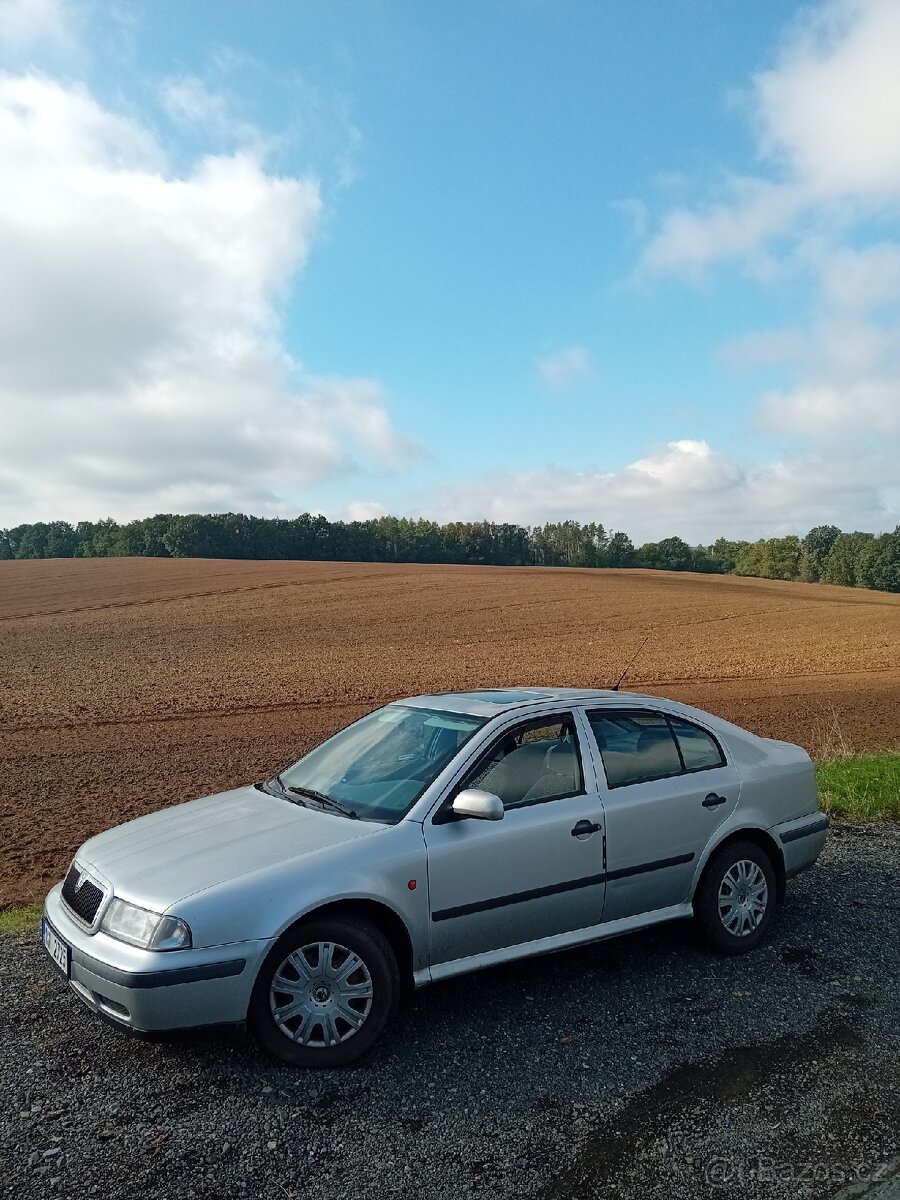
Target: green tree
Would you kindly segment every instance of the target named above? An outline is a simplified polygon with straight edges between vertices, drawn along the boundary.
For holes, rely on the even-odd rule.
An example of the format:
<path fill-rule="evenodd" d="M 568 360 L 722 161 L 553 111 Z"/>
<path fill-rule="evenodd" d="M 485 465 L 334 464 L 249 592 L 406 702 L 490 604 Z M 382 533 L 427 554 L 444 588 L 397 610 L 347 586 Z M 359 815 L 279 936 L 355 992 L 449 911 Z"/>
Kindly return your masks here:
<path fill-rule="evenodd" d="M 708 552 L 711 558 L 719 563 L 722 572 L 733 572 L 740 556 L 751 543 L 745 541 L 728 539 L 720 537 L 713 543 Z"/>
<path fill-rule="evenodd" d="M 765 558 L 765 543 L 762 539 L 757 541 L 745 543 L 738 551 L 734 567 L 735 573 L 741 576 L 753 576 L 760 577 L 764 576 Z"/>
<path fill-rule="evenodd" d="M 603 524 L 597 523 L 591 523 L 582 527 L 580 542 L 575 565 L 587 567 L 598 567 L 604 565 L 609 539 Z"/>
<path fill-rule="evenodd" d="M 109 557 L 125 554 L 121 528 L 112 518 L 94 522 L 84 521 L 78 523 L 75 528 L 77 546 L 75 552 L 77 557 Z"/>
<path fill-rule="evenodd" d="M 74 528 L 65 521 L 40 522 L 18 527 L 21 532 L 16 545 L 16 557 L 21 559 L 30 558 L 45 558 L 74 557 L 77 542 Z"/>
<path fill-rule="evenodd" d="M 605 566 L 622 568 L 633 566 L 635 559 L 635 549 L 629 536 L 621 531 L 616 531 L 609 540 L 605 555 L 606 559 Z"/>
<path fill-rule="evenodd" d="M 886 533 L 877 539 L 877 554 L 871 565 L 869 586 L 881 590 L 891 592 L 900 592 L 900 525 L 891 533 Z"/>
<path fill-rule="evenodd" d="M 801 547 L 802 551 L 799 572 L 800 578 L 807 582 L 818 582 L 822 577 L 828 557 L 834 544 L 842 531 L 835 525 L 821 525 L 810 530 L 802 540 Z"/>
<path fill-rule="evenodd" d="M 872 585 L 874 563 L 878 555 L 878 548 L 874 534 L 856 531 L 851 533 L 842 533 L 836 538 L 827 558 L 822 577 L 825 582 L 845 586 L 868 587 Z"/>
<path fill-rule="evenodd" d="M 801 550 L 800 540 L 795 534 L 781 538 L 761 539 L 753 543 L 746 544 L 739 552 L 736 559 L 735 572 L 740 575 L 785 580 L 794 580 L 799 577 Z"/>
<path fill-rule="evenodd" d="M 130 522 L 121 527 L 119 536 L 122 554 L 129 556 L 169 557 L 170 553 L 166 545 L 165 539 L 171 525 L 177 518 L 171 514 L 158 514 L 154 516 Z"/>
<path fill-rule="evenodd" d="M 643 566 L 656 569 L 676 571 L 684 571 L 693 569 L 695 553 L 680 537 L 669 537 L 657 543 L 647 543 L 637 551 L 637 561 Z"/>
<path fill-rule="evenodd" d="M 782 580 L 794 580 L 799 579 L 801 551 L 800 539 L 795 535 L 790 535 L 785 537 L 769 539 L 767 543 L 766 575 L 771 578 Z"/>
<path fill-rule="evenodd" d="M 651 566 L 657 569 L 736 573 L 778 579 L 807 579 L 900 592 L 900 527 L 877 537 L 867 532 L 840 533 L 835 526 L 817 526 L 801 540 L 794 535 L 748 542 L 719 538 L 710 546 L 690 546 L 677 535 L 635 549 L 628 535 L 619 530 L 610 537 L 602 524 L 565 521 L 530 527 L 489 522 L 437 522 L 387 516 L 360 522 L 329 521 L 320 514 L 303 513 L 292 519 L 265 519 L 238 513 L 159 515 L 118 525 L 113 519 L 79 522 L 75 527 L 63 521 L 23 524 L 0 531 L 0 559 L 125 555 L 278 559 L 469 563 L 474 564 L 615 567 Z"/>

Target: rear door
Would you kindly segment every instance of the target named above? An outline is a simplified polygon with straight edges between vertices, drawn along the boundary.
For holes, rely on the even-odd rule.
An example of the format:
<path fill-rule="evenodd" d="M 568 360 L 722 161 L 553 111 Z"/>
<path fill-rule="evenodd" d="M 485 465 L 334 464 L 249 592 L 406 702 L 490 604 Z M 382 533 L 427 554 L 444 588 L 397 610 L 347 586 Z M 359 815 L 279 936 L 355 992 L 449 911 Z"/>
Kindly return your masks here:
<path fill-rule="evenodd" d="M 435 815 L 425 821 L 432 937 L 432 965 L 552 936 L 599 923 L 602 918 L 604 887 L 602 811 L 592 754 L 584 752 L 584 735 L 571 712 L 564 711 L 509 725 L 465 771 Z M 477 787 L 501 796 L 505 811 L 502 820 L 454 819 L 448 812 L 453 797 L 466 787 Z"/>
<path fill-rule="evenodd" d="M 604 923 L 685 903 L 699 858 L 720 824 L 734 811 L 740 793 L 740 777 L 712 731 L 658 709 L 598 709 L 587 713 L 600 779 L 605 813 L 607 886 Z"/>

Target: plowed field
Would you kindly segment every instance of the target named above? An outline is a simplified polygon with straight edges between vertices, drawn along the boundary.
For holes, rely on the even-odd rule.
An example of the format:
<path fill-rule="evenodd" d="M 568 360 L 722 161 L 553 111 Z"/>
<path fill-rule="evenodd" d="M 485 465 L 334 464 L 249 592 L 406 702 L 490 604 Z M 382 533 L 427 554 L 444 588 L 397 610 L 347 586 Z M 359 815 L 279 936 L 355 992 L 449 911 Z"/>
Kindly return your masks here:
<path fill-rule="evenodd" d="M 814 752 L 900 744 L 900 597 L 861 590 L 722 577 L 644 572 L 197 560 L 108 559 L 0 562 L 0 904 L 38 898 L 61 873 L 79 842 L 102 828 L 167 804 L 263 777 L 324 736 L 372 707 L 405 694 L 513 684 L 608 686 L 647 634 L 650 638 L 622 686 L 687 700 L 767 735 L 799 741 Z"/>

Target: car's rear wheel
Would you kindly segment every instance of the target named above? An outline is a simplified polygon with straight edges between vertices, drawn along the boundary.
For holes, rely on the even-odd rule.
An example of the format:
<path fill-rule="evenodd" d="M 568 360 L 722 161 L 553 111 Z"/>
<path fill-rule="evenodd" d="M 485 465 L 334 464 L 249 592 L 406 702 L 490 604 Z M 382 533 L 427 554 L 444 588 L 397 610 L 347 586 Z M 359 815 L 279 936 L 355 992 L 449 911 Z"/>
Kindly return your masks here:
<path fill-rule="evenodd" d="M 734 841 L 715 852 L 704 873 L 695 897 L 695 913 L 701 929 L 715 948 L 725 953 L 736 954 L 751 950 L 764 938 L 776 905 L 776 876 L 771 860 L 761 847 L 751 841 Z"/>
<path fill-rule="evenodd" d="M 369 922 L 342 919 L 314 918 L 295 927 L 279 939 L 259 973 L 248 1012 L 249 1025 L 264 1048 L 285 1061 L 308 1067 L 334 1067 L 349 1064 L 367 1052 L 382 1032 L 395 1007 L 399 986 L 399 970 L 391 946 L 380 930 Z"/>

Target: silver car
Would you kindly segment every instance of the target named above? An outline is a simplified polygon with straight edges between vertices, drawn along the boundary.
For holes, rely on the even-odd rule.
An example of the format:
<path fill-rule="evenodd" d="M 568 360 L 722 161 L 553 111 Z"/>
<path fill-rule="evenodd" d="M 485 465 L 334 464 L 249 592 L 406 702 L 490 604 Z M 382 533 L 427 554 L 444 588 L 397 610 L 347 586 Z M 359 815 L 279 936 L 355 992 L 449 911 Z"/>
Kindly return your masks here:
<path fill-rule="evenodd" d="M 139 1032 L 246 1021 L 266 1050 L 305 1067 L 348 1064 L 369 1049 L 384 1029 L 402 990 L 515 959 L 596 941 L 669 920 L 693 916 L 714 947 L 729 954 L 750 950 L 762 940 L 788 879 L 817 860 L 829 822 L 819 810 L 813 764 L 798 746 L 763 738 L 681 703 L 625 692 L 522 688 L 415 697 L 387 705 L 345 728 L 270 780 L 165 809 L 100 834 L 81 846 L 64 880 L 47 897 L 42 932 L 44 946 L 76 995 L 94 1012 Z"/>

